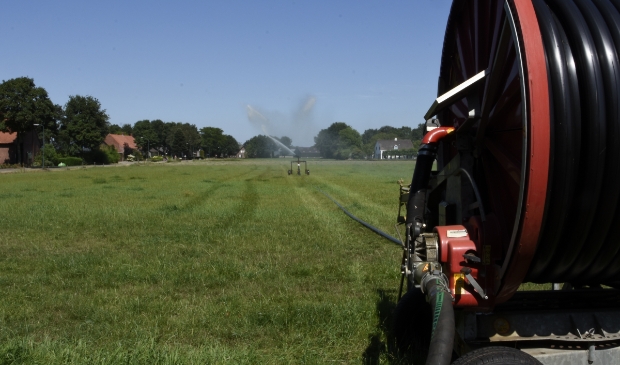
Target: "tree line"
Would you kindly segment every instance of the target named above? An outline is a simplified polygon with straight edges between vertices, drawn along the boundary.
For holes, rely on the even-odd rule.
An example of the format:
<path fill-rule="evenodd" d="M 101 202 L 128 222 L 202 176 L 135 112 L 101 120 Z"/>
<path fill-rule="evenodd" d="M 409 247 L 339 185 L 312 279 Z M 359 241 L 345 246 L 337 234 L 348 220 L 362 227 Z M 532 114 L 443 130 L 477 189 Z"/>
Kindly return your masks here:
<path fill-rule="evenodd" d="M 17 142 L 20 147 L 24 134 L 36 130 L 41 139 L 45 129 L 45 143 L 64 156 L 88 157 L 85 155 L 98 151 L 108 133 L 132 135 L 140 150 L 146 154 L 148 149 L 155 149 L 161 154 L 180 157 L 222 157 L 235 156 L 241 147 L 234 137 L 225 134 L 221 128 L 205 127 L 199 130 L 194 124 L 157 120 L 141 120 L 131 124 L 118 125 L 109 123 L 109 117 L 97 99 L 91 96 L 71 95 L 64 106 L 53 104 L 44 88 L 36 86 L 32 78 L 21 77 L 1 82 L 0 87 L 0 132 L 17 133 Z M 422 137 L 424 124 L 419 124 L 416 128 L 383 126 L 377 129 L 367 129 L 361 134 L 346 123 L 337 122 L 320 131 L 314 139 L 315 145 L 323 158 L 348 159 L 370 158 L 373 154 L 376 141 L 395 138 L 412 140 L 414 147 L 410 153 L 414 154 Z M 256 158 L 291 154 L 288 150 L 293 149 L 291 138 L 284 136 L 279 138 L 271 136 L 257 135 L 244 143 L 247 157 Z M 19 164 L 23 161 L 21 148 L 17 148 Z"/>
<path fill-rule="evenodd" d="M 419 124 L 416 128 L 412 128 L 404 126 L 400 128 L 388 126 L 384 126 L 378 129 L 367 129 L 361 134 L 345 123 L 341 122 L 336 122 L 327 128 L 320 131 L 314 139 L 316 147 L 323 158 L 348 159 L 354 159 L 371 158 L 374 152 L 375 143 L 379 140 L 392 140 L 395 138 L 407 140 L 411 140 L 413 144 L 413 149 L 406 151 L 409 155 L 416 153 L 423 135 L 424 127 L 424 123 Z"/>
<path fill-rule="evenodd" d="M 403 140 L 411 140 L 413 145 L 412 149 L 396 151 L 385 151 L 384 156 L 403 156 L 411 157 L 417 155 L 419 144 L 423 136 L 424 122 L 413 128 L 404 126 L 400 128 L 386 126 L 376 129 L 367 129 L 361 134 L 352 127 L 342 122 L 335 122 L 327 128 L 322 130 L 314 138 L 315 146 L 323 158 L 344 159 L 361 159 L 372 158 L 377 140 L 392 140 L 396 138 Z M 291 154 L 273 141 L 274 138 L 293 151 L 297 150 L 292 145 L 292 140 L 286 136 L 281 137 L 258 135 L 245 142 L 246 157 L 253 158 L 266 158 Z"/>
<path fill-rule="evenodd" d="M 237 154 L 240 146 L 232 136 L 224 134 L 222 129 L 211 127 L 198 129 L 195 125 L 187 123 L 142 120 L 132 124 L 117 125 L 109 123 L 109 116 L 98 100 L 92 96 L 72 95 L 64 106 L 52 103 L 45 89 L 35 85 L 34 80 L 25 76 L 4 81 L 0 85 L 0 132 L 16 133 L 17 145 L 21 147 L 25 133 L 36 131 L 40 139 L 45 135 L 43 143 L 64 156 L 84 157 L 98 151 L 108 133 L 132 135 L 139 149 L 146 153 L 148 148 L 153 148 L 163 154 L 192 157 L 199 150 L 208 157 L 224 157 Z M 23 163 L 22 148 L 18 146 L 17 153 L 18 163 Z"/>
<path fill-rule="evenodd" d="M 109 131 L 113 134 L 121 134 L 133 136 L 136 143 L 143 152 L 149 149 L 154 149 L 165 155 L 187 158 L 200 157 L 226 157 L 236 155 L 240 148 L 238 143 L 234 137 L 224 134 L 222 129 L 214 127 L 206 127 L 199 129 L 193 124 L 187 123 L 167 122 L 158 119 L 154 120 L 140 120 L 133 125 L 125 124 L 121 126 L 114 124 L 110 126 Z"/>

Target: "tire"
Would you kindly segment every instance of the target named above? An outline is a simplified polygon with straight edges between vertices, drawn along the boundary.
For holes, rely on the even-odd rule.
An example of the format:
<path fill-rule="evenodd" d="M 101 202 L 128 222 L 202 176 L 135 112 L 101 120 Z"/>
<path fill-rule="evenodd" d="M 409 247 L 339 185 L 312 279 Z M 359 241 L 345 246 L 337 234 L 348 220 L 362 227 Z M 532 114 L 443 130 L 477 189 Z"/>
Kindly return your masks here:
<path fill-rule="evenodd" d="M 412 288 L 401 298 L 396 307 L 393 314 L 394 321 L 393 326 L 393 332 L 397 349 L 402 354 L 409 352 L 427 352 L 429 347 L 432 328 L 432 312 L 430 306 L 426 301 L 425 296 L 419 288 Z"/>
<path fill-rule="evenodd" d="M 451 364 L 453 365 L 543 365 L 538 360 L 526 353 L 513 348 L 494 346 L 496 347 L 487 347 L 475 350 L 466 354 L 462 357 Z"/>

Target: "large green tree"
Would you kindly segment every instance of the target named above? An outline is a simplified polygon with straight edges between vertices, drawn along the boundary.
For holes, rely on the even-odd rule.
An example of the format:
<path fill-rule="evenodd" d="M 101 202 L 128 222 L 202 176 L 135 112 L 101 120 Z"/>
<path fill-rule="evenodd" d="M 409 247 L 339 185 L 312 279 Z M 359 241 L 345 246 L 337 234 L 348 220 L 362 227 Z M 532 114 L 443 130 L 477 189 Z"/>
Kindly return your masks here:
<path fill-rule="evenodd" d="M 115 124 L 111 124 L 109 127 L 109 133 L 112 134 L 117 134 L 119 135 L 123 133 L 123 131 L 121 127 L 119 125 Z"/>
<path fill-rule="evenodd" d="M 187 156 L 193 159 L 193 153 L 200 147 L 201 141 L 201 136 L 196 126 L 196 125 L 188 123 L 183 123 L 180 127 L 184 135 L 186 142 L 187 146 L 186 151 L 188 151 Z"/>
<path fill-rule="evenodd" d="M 155 144 L 151 140 L 151 146 L 161 150 L 164 154 L 169 152 L 169 146 L 166 142 L 166 138 L 169 132 L 169 125 L 165 123 L 161 120 L 157 119 L 151 121 L 151 128 L 155 134 L 156 138 Z"/>
<path fill-rule="evenodd" d="M 179 123 L 172 122 L 166 123 L 168 130 L 166 140 L 166 144 L 170 146 L 171 154 L 181 157 L 185 156 L 191 158 L 193 151 L 200 147 L 200 133 L 195 125 L 187 123 Z"/>
<path fill-rule="evenodd" d="M 331 158 L 344 159 L 352 157 L 357 158 L 361 157 L 362 138 L 358 132 L 344 122 L 336 122 L 326 129 L 321 130 L 315 138 L 315 146 L 324 158 Z"/>
<path fill-rule="evenodd" d="M 216 156 L 223 157 L 234 155 L 239 151 L 239 145 L 235 138 L 229 135 L 224 134 L 222 129 L 214 127 L 205 127 L 200 129 L 201 141 L 201 146 L 207 156 L 212 157 Z"/>
<path fill-rule="evenodd" d="M 51 102 L 45 89 L 41 87 L 36 86 L 33 79 L 25 77 L 21 77 L 4 81 L 0 85 L 0 131 L 12 133 L 17 133 L 18 151 L 18 162 L 22 163 L 22 144 L 23 134 L 32 130 L 35 128 L 34 124 L 38 124 L 44 127 L 49 136 L 53 135 L 57 129 L 57 120 L 60 108 Z"/>
<path fill-rule="evenodd" d="M 360 158 L 364 156 L 361 149 L 362 145 L 362 141 L 361 136 L 356 130 L 348 126 L 347 128 L 340 130 L 338 134 L 338 147 L 334 155 L 335 158 L 339 159 L 356 158 Z"/>
<path fill-rule="evenodd" d="M 223 146 L 222 150 L 222 154 L 226 157 L 236 155 L 240 148 L 239 144 L 235 138 L 230 135 L 224 135 L 225 140 Z"/>
<path fill-rule="evenodd" d="M 173 156 L 175 154 L 173 151 L 173 145 L 175 132 L 179 129 L 179 125 L 180 123 L 171 122 L 167 122 L 165 123 L 166 129 L 166 134 L 165 141 L 166 145 L 170 147 L 170 152 Z M 181 131 L 181 137 L 183 140 L 183 144 L 185 144 L 183 133 Z"/>
<path fill-rule="evenodd" d="M 59 134 L 59 138 L 66 153 L 73 155 L 83 154 L 84 148 L 92 150 L 98 149 L 105 138 L 109 131 L 109 117 L 106 113 L 106 110 L 101 108 L 100 102 L 95 98 L 91 96 L 84 96 L 77 95 L 69 97 L 64 109 L 64 116 L 62 119 Z"/>
<path fill-rule="evenodd" d="M 292 145 L 292 140 L 290 137 L 286 136 L 282 136 L 281 138 L 275 138 L 283 144 L 290 149 Z"/>
<path fill-rule="evenodd" d="M 121 128 L 123 134 L 129 136 L 133 134 L 133 126 L 130 124 L 123 124 L 123 125 Z"/>
<path fill-rule="evenodd" d="M 380 134 L 386 135 L 392 137 L 390 138 L 410 139 L 412 138 L 412 128 L 405 126 L 400 127 L 402 128 L 397 128 L 390 126 L 386 125 L 377 129 L 366 129 L 362 135 L 362 140 L 363 144 L 367 144 L 372 140 L 375 135 Z"/>
<path fill-rule="evenodd" d="M 204 127 L 200 129 L 201 139 L 201 146 L 205 152 L 207 156 L 212 157 L 218 154 L 224 145 L 226 141 L 225 136 L 222 129 L 214 127 Z"/>
<path fill-rule="evenodd" d="M 249 158 L 264 158 L 273 157 L 273 153 L 279 149 L 273 141 L 268 137 L 264 135 L 258 135 L 245 142 L 244 146 L 246 151 L 246 156 Z"/>
<path fill-rule="evenodd" d="M 314 136 L 315 146 L 319 151 L 322 157 L 327 158 L 334 158 L 335 151 L 338 149 L 339 133 L 342 130 L 349 127 L 346 123 L 340 122 L 335 122 L 326 129 L 321 130 L 315 138 Z"/>
<path fill-rule="evenodd" d="M 142 120 L 135 123 L 133 127 L 133 136 L 137 145 L 138 145 L 145 155 L 148 156 L 147 152 L 147 148 L 151 148 L 156 147 L 158 138 L 157 134 L 154 129 L 149 120 Z"/>
<path fill-rule="evenodd" d="M 180 128 L 176 128 L 173 133 L 170 145 L 171 145 L 171 154 L 177 158 L 182 158 L 185 153 L 186 155 L 186 151 L 187 145 L 183 132 Z"/>

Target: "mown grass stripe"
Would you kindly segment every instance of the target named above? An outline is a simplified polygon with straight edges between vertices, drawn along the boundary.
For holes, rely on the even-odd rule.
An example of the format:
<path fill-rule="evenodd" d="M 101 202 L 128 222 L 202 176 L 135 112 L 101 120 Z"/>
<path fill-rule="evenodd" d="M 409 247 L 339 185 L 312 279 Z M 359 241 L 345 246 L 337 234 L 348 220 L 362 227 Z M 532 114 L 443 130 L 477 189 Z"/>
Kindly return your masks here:
<path fill-rule="evenodd" d="M 372 217 L 372 223 L 387 230 L 392 227 L 397 206 L 397 188 L 386 182 L 410 167 L 405 164 L 353 164 L 331 161 L 311 162 L 312 176 L 286 176 L 287 161 L 274 159 L 84 169 L 0 176 L 0 191 L 18 195 L 0 200 L 0 211 L 12 213 L 2 216 L 3 231 L 0 242 L 0 359 L 15 358 L 17 363 L 158 363 L 162 364 L 221 363 L 353 363 L 372 356 L 371 363 L 389 363 L 396 355 L 389 351 L 389 303 L 394 304 L 398 282 L 400 253 L 372 234 L 359 228 L 316 191 L 316 186 L 337 190 L 354 176 L 348 203 L 359 197 L 371 197 L 360 208 L 365 217 Z"/>

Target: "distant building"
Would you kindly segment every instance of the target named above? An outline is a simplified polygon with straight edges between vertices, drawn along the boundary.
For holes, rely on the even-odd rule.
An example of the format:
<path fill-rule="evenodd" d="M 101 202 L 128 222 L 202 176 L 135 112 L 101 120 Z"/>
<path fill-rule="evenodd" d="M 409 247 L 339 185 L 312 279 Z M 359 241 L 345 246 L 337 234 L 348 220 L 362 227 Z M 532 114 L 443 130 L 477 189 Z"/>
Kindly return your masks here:
<path fill-rule="evenodd" d="M 17 141 L 17 133 L 10 133 L 0 132 L 0 164 L 14 164 L 18 163 L 18 149 L 19 147 Z M 22 162 L 28 166 L 32 164 L 34 158 L 40 151 L 41 142 L 35 130 L 22 134 L 21 148 L 22 154 Z"/>
<path fill-rule="evenodd" d="M 320 152 L 316 147 L 297 147 L 294 152 L 300 157 L 321 157 Z"/>
<path fill-rule="evenodd" d="M 411 140 L 394 138 L 393 140 L 389 139 L 390 140 L 377 140 L 375 146 L 373 158 L 378 159 L 384 159 L 383 152 L 388 151 L 392 151 L 409 149 L 413 149 L 413 144 Z"/>
<path fill-rule="evenodd" d="M 236 155 L 237 158 L 246 158 L 246 151 L 244 147 L 242 147 L 238 152 Z"/>
<path fill-rule="evenodd" d="M 105 137 L 104 144 L 108 146 L 113 146 L 120 155 L 120 161 L 124 161 L 126 156 L 136 150 L 137 146 L 133 136 L 129 136 L 113 134 L 109 134 Z"/>
<path fill-rule="evenodd" d="M 0 164 L 4 164 L 15 163 L 12 161 L 16 160 L 16 146 L 15 141 L 17 133 L 8 133 L 0 132 Z"/>

